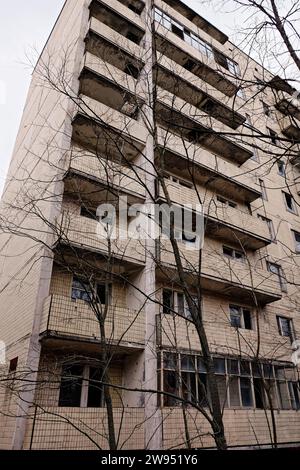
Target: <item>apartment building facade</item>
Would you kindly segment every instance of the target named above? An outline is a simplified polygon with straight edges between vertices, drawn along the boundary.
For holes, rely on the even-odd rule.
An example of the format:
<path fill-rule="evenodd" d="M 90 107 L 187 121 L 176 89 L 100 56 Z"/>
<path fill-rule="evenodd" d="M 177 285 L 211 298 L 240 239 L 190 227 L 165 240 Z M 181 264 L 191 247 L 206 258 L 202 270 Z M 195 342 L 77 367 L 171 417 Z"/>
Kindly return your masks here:
<path fill-rule="evenodd" d="M 6 364 L 2 367 L 0 448 L 25 449 L 86 449 L 109 448 L 107 397 L 99 383 L 108 381 L 118 449 L 167 449 L 181 447 L 215 447 L 210 426 L 200 410 L 209 410 L 209 397 L 205 392 L 207 383 L 199 337 L 190 316 L 170 239 L 131 236 L 109 240 L 105 235 L 112 225 L 105 210 L 100 214 L 97 207 L 116 206 L 118 219 L 123 209 L 139 204 L 170 203 L 178 207 L 201 204 L 205 235 L 199 263 L 199 249 L 183 237 L 178 243 L 183 266 L 192 296 L 201 290 L 201 304 L 208 343 L 213 356 L 227 442 L 232 448 L 300 444 L 300 396 L 298 370 L 292 359 L 292 343 L 299 338 L 300 164 L 298 153 L 300 107 L 289 84 L 268 72 L 231 43 L 226 35 L 178 0 L 67 0 L 35 68 L 2 199 L 0 338 L 6 345 Z M 138 211 L 128 216 L 136 232 L 138 226 Z"/>

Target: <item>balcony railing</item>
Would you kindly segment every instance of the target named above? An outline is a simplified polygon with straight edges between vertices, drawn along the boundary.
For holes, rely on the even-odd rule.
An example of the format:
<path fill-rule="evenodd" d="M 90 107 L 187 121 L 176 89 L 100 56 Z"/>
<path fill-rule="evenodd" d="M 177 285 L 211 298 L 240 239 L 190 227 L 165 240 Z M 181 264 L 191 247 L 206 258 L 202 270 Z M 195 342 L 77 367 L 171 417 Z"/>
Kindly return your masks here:
<path fill-rule="evenodd" d="M 105 408 L 74 408 L 50 407 L 44 406 L 41 411 L 39 408 L 30 410 L 33 419 L 28 419 L 28 424 L 25 437 L 24 449 L 39 450 L 90 450 L 109 449 L 108 441 L 107 418 L 107 413 Z M 116 433 L 119 437 L 119 449 L 127 450 L 144 449 L 144 408 L 125 408 L 114 408 L 113 412 L 114 416 L 114 424 Z"/>
<path fill-rule="evenodd" d="M 300 121 L 298 121 L 293 117 L 287 116 L 283 116 L 279 121 L 279 125 L 282 133 L 287 137 L 293 140 L 300 142 Z"/>
<path fill-rule="evenodd" d="M 236 260 L 226 257 L 220 252 L 213 251 L 210 247 L 204 246 L 202 251 L 200 277 L 204 289 L 226 295 L 230 295 L 233 297 L 245 298 L 245 300 L 253 302 L 254 295 L 261 304 L 269 303 L 281 299 L 281 291 L 278 277 L 272 273 L 257 266 L 249 263 L 245 260 Z M 178 244 L 182 262 L 184 269 L 193 276 L 199 276 L 199 250 L 178 240 Z M 161 263 L 171 268 L 175 269 L 175 259 L 170 240 L 166 239 L 157 240 L 157 254 Z"/>
<path fill-rule="evenodd" d="M 197 145 L 193 144 L 158 126 L 157 132 L 158 136 L 158 144 L 164 149 L 170 151 L 168 157 L 165 162 L 166 170 L 171 169 L 173 164 L 172 157 L 177 159 L 181 157 L 185 162 L 184 167 L 190 167 L 194 163 L 199 167 L 203 168 L 202 172 L 204 171 L 210 173 L 210 187 L 215 187 L 217 191 L 219 183 L 223 188 L 226 183 L 226 188 L 229 193 L 243 195 L 246 201 L 251 202 L 261 196 L 258 188 L 255 188 L 256 182 L 252 175 L 248 175 L 232 164 Z M 194 176 L 197 178 L 197 171 Z"/>
<path fill-rule="evenodd" d="M 222 205 L 217 201 L 210 198 L 206 201 L 204 197 L 203 206 L 202 204 L 204 216 L 219 225 L 223 225 L 227 226 L 229 230 L 228 236 L 236 240 L 234 234 L 244 242 L 244 246 L 248 248 L 258 249 L 270 242 L 270 234 L 267 225 L 261 220 L 256 217 L 251 216 L 248 212 L 244 212 L 236 208 Z M 171 201 L 177 204 L 182 205 L 192 204 L 194 208 L 201 203 L 200 202 L 195 188 L 189 188 L 180 184 L 166 180 L 165 181 Z M 159 196 L 164 198 L 163 190 L 159 186 Z"/>
<path fill-rule="evenodd" d="M 106 160 L 95 154 L 79 148 L 73 147 L 70 152 L 70 172 L 78 173 L 97 181 L 110 188 L 119 189 L 123 191 L 136 194 L 144 199 L 145 195 L 145 186 L 143 183 L 143 175 L 142 170 L 138 169 L 138 178 L 134 171 L 134 170 L 123 165 L 118 164 L 110 160 Z"/>
<path fill-rule="evenodd" d="M 86 302 L 78 299 L 74 300 L 68 297 L 59 295 L 52 295 L 45 299 L 43 310 L 41 329 L 41 333 L 49 333 L 57 335 L 60 337 L 73 337 L 92 340 L 100 340 L 100 326 L 90 305 Z M 128 308 L 111 305 L 108 307 L 108 311 L 105 323 L 106 342 L 114 344 L 134 343 L 140 347 L 144 344 L 145 338 L 145 325 L 144 312 Z"/>
<path fill-rule="evenodd" d="M 62 243 L 68 246 L 69 245 L 97 252 L 105 256 L 109 255 L 119 260 L 120 263 L 131 263 L 135 265 L 142 265 L 145 261 L 145 246 L 142 240 L 138 240 L 127 237 L 108 240 L 104 235 L 102 226 L 98 221 L 74 214 L 70 211 L 65 209 L 57 220 L 56 229 Z"/>

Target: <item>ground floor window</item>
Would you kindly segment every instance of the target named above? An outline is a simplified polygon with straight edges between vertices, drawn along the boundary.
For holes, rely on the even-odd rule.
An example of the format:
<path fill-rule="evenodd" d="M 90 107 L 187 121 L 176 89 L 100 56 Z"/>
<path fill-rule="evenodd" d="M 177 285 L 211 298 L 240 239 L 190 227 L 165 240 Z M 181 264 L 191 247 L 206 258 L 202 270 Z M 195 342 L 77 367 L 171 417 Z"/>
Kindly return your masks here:
<path fill-rule="evenodd" d="M 245 360 L 227 357 L 214 357 L 214 366 L 221 404 L 223 408 L 245 408 L 268 409 L 272 407 L 276 409 L 300 409 L 300 399 L 299 378 L 293 365 L 286 363 L 270 363 Z M 164 351 L 159 354 L 158 363 L 158 369 L 159 383 L 164 394 L 160 395 L 160 406 L 179 406 L 183 401 L 189 406 L 194 404 L 206 406 L 211 402 L 207 385 L 207 372 L 202 357 L 198 355 L 168 352 Z"/>
<path fill-rule="evenodd" d="M 63 365 L 62 370 L 59 398 L 59 407 L 101 407 L 104 405 L 103 392 L 103 388 L 101 384 L 103 374 L 101 369 L 85 365 L 79 365 Z"/>

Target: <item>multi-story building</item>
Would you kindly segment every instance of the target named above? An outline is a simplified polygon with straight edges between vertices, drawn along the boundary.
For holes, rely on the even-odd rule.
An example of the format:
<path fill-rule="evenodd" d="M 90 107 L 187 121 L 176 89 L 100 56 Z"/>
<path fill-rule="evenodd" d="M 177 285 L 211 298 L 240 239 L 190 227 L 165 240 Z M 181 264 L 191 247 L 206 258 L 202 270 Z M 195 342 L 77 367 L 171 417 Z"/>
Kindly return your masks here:
<path fill-rule="evenodd" d="M 225 34 L 178 0 L 67 0 L 35 68 L 2 200 L 0 319 L 0 338 L 7 348 L 1 388 L 0 448 L 27 449 L 88 449 L 108 447 L 107 408 L 102 386 L 93 386 L 103 375 L 103 350 L 110 359 L 105 365 L 119 449 L 187 447 L 214 447 L 210 427 L 199 407 L 209 408 L 209 395 L 203 398 L 207 378 L 199 341 L 177 274 L 174 255 L 169 241 L 126 239 L 109 241 L 100 235 L 95 209 L 103 203 L 148 204 L 169 199 L 175 205 L 202 203 L 205 235 L 199 274 L 199 251 L 184 240 L 178 242 L 186 276 L 192 293 L 201 287 L 201 301 L 206 333 L 214 361 L 228 446 L 271 445 L 274 441 L 274 422 L 279 445 L 300 443 L 300 398 L 297 371 L 291 359 L 293 342 L 300 335 L 299 302 L 300 185 L 298 152 L 300 105 L 291 97 L 294 91 L 285 81 L 274 76 L 232 44 Z M 105 340 L 91 299 L 94 295 L 105 312 Z M 85 280 L 92 271 L 94 288 Z"/>

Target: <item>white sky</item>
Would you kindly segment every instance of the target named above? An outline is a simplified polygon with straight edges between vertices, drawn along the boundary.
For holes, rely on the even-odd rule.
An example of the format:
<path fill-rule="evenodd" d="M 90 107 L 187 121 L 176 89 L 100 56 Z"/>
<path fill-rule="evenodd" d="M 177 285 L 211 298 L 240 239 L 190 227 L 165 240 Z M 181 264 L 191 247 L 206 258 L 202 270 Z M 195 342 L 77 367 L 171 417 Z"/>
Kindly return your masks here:
<path fill-rule="evenodd" d="M 33 50 L 41 51 L 65 0 L 15 0 L 11 3 L 4 0 L 0 0 L 1 13 L 0 22 L 0 193 L 1 193 L 19 125 L 30 81 L 31 71 L 28 56 L 33 57 Z M 197 12 L 230 35 L 234 25 L 235 15 L 230 14 L 226 15 L 222 12 L 213 10 L 210 5 L 200 6 L 199 0 L 185 0 L 185 2 Z"/>

